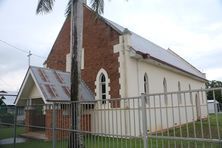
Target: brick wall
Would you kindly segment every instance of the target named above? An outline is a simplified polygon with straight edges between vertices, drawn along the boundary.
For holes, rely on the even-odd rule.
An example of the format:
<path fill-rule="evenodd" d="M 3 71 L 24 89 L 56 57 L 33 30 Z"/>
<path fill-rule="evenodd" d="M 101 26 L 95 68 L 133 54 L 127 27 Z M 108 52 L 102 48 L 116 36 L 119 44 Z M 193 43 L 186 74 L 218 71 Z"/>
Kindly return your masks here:
<path fill-rule="evenodd" d="M 111 88 L 110 93 L 111 98 L 120 98 L 119 91 L 120 87 L 119 83 L 119 79 L 120 75 L 118 71 L 119 64 L 118 61 L 118 53 L 113 54 L 113 45 L 118 44 L 119 40 L 119 34 L 113 29 L 101 20 L 95 20 L 92 14 L 86 6 L 84 9 L 84 22 L 83 37 L 84 59 L 84 68 L 82 71 L 82 78 L 94 93 L 95 88 L 95 84 L 96 78 L 98 71 L 102 68 L 106 70 L 108 74 L 110 81 L 109 87 Z M 70 37 L 70 19 L 68 18 L 65 22 L 53 46 L 51 53 L 50 53 L 46 62 L 47 66 L 50 68 L 61 70 L 65 71 L 66 67 L 65 66 L 66 56 L 69 52 L 70 43 L 69 45 Z M 120 106 L 117 101 L 113 106 Z"/>
<path fill-rule="evenodd" d="M 58 70 L 65 71 L 66 69 L 66 54 L 69 53 L 70 49 L 70 18 L 67 18 L 60 31 L 58 35 L 56 40 L 55 41 L 50 53 L 48 56 L 48 57 L 44 64 L 47 64 L 47 67 Z"/>
<path fill-rule="evenodd" d="M 71 129 L 71 115 L 65 115 L 63 114 L 64 110 L 56 110 L 56 127 L 58 128 L 65 129 L 63 130 L 56 130 L 56 139 L 59 140 L 64 139 L 68 139 L 69 137 L 70 132 L 66 130 Z M 52 124 L 53 120 L 52 115 L 52 110 L 47 110 L 46 113 L 46 121 L 45 119 L 46 128 L 45 133 L 48 140 L 51 140 L 52 138 Z M 88 114 L 85 114 L 80 117 L 81 122 L 81 130 L 84 131 L 91 131 L 91 116 Z"/>
<path fill-rule="evenodd" d="M 44 127 L 45 125 L 45 117 L 44 115 L 40 115 L 36 112 L 37 111 L 33 109 L 29 109 L 25 111 L 25 120 L 26 130 L 27 132 L 36 131 L 42 130 L 41 128 L 29 127 L 30 126 L 37 126 Z"/>

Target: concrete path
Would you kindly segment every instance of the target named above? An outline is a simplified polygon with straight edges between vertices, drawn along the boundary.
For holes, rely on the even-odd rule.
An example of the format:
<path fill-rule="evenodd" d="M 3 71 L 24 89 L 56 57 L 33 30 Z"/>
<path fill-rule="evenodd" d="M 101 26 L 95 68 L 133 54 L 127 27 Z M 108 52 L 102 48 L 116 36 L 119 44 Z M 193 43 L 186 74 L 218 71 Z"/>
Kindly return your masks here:
<path fill-rule="evenodd" d="M 14 142 L 14 138 L 6 138 L 8 139 L 4 139 L 0 140 L 0 145 L 13 144 Z M 27 139 L 25 138 L 16 138 L 16 143 L 23 143 L 27 141 Z"/>

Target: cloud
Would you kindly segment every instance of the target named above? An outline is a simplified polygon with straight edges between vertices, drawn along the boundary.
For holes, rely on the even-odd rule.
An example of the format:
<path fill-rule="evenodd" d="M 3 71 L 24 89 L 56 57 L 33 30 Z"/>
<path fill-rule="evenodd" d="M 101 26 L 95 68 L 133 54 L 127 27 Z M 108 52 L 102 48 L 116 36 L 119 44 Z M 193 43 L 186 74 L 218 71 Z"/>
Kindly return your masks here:
<path fill-rule="evenodd" d="M 127 1 L 123 0 L 113 0 L 111 1 L 105 1 L 105 12 L 104 16 L 124 26 L 157 44 L 165 48 L 169 47 L 188 61 L 195 66 L 206 72 L 209 79 L 218 79 L 222 80 L 218 73 L 221 72 L 222 66 L 220 66 L 221 60 L 222 23 L 221 19 L 222 9 L 222 1 L 218 0 L 195 0 L 173 0 L 169 1 L 163 0 L 139 0 L 141 1 L 131 0 Z M 0 0 L 0 17 L 1 21 L 0 26 L 0 39 L 4 40 L 20 48 L 27 50 L 30 50 L 34 53 L 46 57 L 50 50 L 64 21 L 64 12 L 68 0 L 64 1 L 56 1 L 54 10 L 51 14 L 45 15 L 36 15 L 35 11 L 37 3 L 29 0 L 9 1 L 4 1 Z M 15 90 L 19 87 L 27 69 L 27 58 L 26 54 L 21 53 L 0 43 L 0 70 L 0 78 L 5 81 L 3 83 L 0 79 L 0 89 L 3 88 L 10 90 L 8 85 L 12 85 L 11 89 Z M 38 66 L 42 66 L 43 59 L 32 56 L 32 64 Z"/>
<path fill-rule="evenodd" d="M 0 24 L 0 39 L 6 41 L 11 44 L 26 51 L 31 50 L 35 54 L 46 57 L 51 49 L 52 46 L 63 23 L 65 18 L 64 13 L 65 8 L 68 0 L 64 1 L 56 1 L 54 9 L 55 11 L 47 15 L 36 15 L 35 10 L 38 3 L 28 0 L 21 0 L 19 1 L 6 1 L 1 5 L 0 14 L 1 23 Z M 0 89 L 11 90 L 17 90 L 20 86 L 23 79 L 28 68 L 28 63 L 27 54 L 23 53 L 0 42 Z M 31 64 L 37 66 L 41 66 L 45 59 L 39 58 L 32 55 L 31 58 Z"/>
<path fill-rule="evenodd" d="M 206 71 L 206 75 L 208 80 L 218 80 L 222 81 L 222 77 L 221 72 L 222 74 L 222 69 L 220 68 L 211 68 Z"/>
<path fill-rule="evenodd" d="M 0 75 L 0 88 L 1 90 L 12 91 L 18 91 L 21 85 L 25 75 L 26 71 L 26 69 L 21 69 L 17 70 L 14 70 L 10 71 L 10 73 L 4 75 Z"/>

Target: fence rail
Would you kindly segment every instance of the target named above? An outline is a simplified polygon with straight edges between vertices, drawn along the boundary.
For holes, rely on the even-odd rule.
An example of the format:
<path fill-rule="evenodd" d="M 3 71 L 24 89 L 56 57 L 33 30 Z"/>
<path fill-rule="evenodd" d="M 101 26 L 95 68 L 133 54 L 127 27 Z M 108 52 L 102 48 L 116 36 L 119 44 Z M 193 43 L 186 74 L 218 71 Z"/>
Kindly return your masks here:
<path fill-rule="evenodd" d="M 47 104 L 40 103 L 30 104 L 30 102 L 40 102 L 41 98 L 30 101 L 21 106 L 12 107 L 6 106 L 0 106 L 0 144 L 4 148 L 4 139 L 9 138 L 13 139 L 12 144 L 15 148 L 19 145 L 29 147 L 29 143 L 43 144 L 46 147 L 60 148 L 65 147 L 74 147 L 81 144 L 77 141 L 83 141 L 84 148 L 100 148 L 124 147 L 128 148 L 167 147 L 208 147 L 217 148 L 222 147 L 222 115 L 220 106 L 218 102 L 217 94 L 222 92 L 220 87 L 216 89 L 205 89 L 185 91 L 151 94 L 147 95 L 143 94 L 137 97 L 89 101 L 63 102 L 51 102 Z M 28 142 L 17 144 L 20 137 L 25 137 Z M 32 139 L 42 139 L 37 143 Z M 214 100 L 207 101 L 210 96 Z"/>

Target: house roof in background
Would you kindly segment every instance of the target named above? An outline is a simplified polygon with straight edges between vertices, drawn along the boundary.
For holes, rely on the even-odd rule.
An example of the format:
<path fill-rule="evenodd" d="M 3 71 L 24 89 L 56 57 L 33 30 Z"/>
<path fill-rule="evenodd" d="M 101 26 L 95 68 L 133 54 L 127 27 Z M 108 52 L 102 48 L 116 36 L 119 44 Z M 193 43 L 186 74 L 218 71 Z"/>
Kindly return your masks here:
<path fill-rule="evenodd" d="M 41 91 L 42 97 L 43 98 L 45 102 L 56 101 L 70 101 L 70 96 L 71 92 L 70 90 L 71 86 L 70 79 L 70 73 L 60 71 L 46 68 L 37 67 L 31 66 L 29 69 L 28 73 L 26 76 L 27 78 L 30 74 L 31 75 L 38 89 Z M 80 100 L 85 102 L 94 100 L 94 95 L 83 81 L 81 81 L 80 92 L 81 92 L 81 96 Z M 21 94 L 24 88 L 22 86 L 17 99 L 18 101 L 21 96 L 22 98 Z M 26 82 L 25 83 L 26 78 L 23 83 L 24 86 Z"/>
<path fill-rule="evenodd" d="M 131 44 L 132 48 L 136 51 L 143 52 L 141 53 L 147 54 L 152 58 L 159 61 L 166 63 L 174 68 L 184 71 L 188 73 L 196 76 L 200 78 L 205 79 L 205 74 L 201 72 L 196 68 L 189 63 L 170 49 L 167 50 L 146 39 L 135 33 L 123 27 L 116 23 L 105 18 L 102 18 L 103 20 L 115 30 L 120 33 L 124 35 L 125 31 L 129 32 L 131 35 Z"/>
<path fill-rule="evenodd" d="M 9 106 L 7 105 L 15 105 L 14 102 L 16 98 L 17 92 L 11 91 L 0 91 L 0 97 L 3 96 L 5 96 L 3 97 L 6 98 L 1 100 L 5 103 L 5 105 Z"/>
<path fill-rule="evenodd" d="M 218 104 L 219 102 L 216 100 L 207 100 L 208 103 L 214 103 Z"/>

